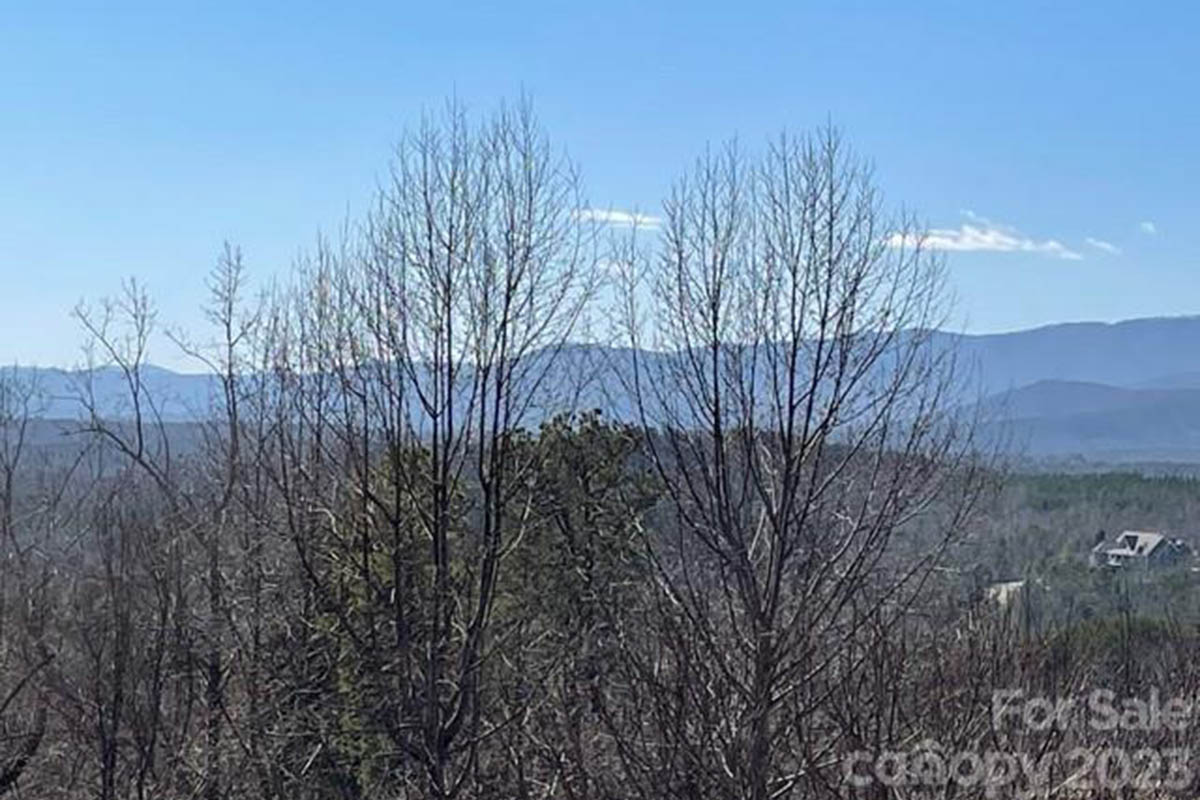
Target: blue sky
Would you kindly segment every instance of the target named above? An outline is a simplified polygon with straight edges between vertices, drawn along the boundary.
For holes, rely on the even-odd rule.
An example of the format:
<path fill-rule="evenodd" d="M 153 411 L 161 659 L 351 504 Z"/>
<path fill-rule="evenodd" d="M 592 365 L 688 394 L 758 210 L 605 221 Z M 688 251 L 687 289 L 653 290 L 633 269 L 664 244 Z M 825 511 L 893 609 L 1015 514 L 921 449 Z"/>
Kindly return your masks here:
<path fill-rule="evenodd" d="M 917 211 L 946 252 L 960 327 L 973 331 L 1010 330 L 1054 321 L 1200 313 L 1198 207 L 1200 112 L 1196 103 L 1194 39 L 1200 8 L 1194 3 L 897 3 L 893 2 L 667 3 L 175 3 L 35 4 L 6 2 L 0 28 L 0 361 L 68 365 L 78 361 L 81 334 L 68 315 L 75 303 L 113 293 L 125 276 L 141 278 L 157 300 L 162 319 L 195 330 L 205 277 L 225 239 L 241 245 L 256 276 L 279 272 L 318 234 L 365 207 L 398 133 L 451 93 L 480 111 L 527 91 L 550 133 L 583 167 L 592 206 L 654 213 L 669 183 L 704 146 L 735 134 L 750 144 L 787 128 L 807 129 L 831 119 L 872 161 L 889 200 Z M 178 364 L 168 347 L 158 348 L 155 361 Z"/>

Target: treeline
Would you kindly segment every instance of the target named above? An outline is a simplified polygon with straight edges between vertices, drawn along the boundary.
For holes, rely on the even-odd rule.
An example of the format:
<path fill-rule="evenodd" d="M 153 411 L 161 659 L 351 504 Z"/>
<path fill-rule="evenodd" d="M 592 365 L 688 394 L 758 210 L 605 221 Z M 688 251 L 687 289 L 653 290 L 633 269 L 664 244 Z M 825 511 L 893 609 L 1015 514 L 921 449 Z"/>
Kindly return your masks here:
<path fill-rule="evenodd" d="M 1009 475 L 989 512 L 981 517 L 978 537 L 959 554 L 960 567 L 980 593 L 995 582 L 1024 580 L 1027 586 L 1021 598 L 1023 624 L 1040 628 L 1061 628 L 1123 619 L 1127 614 L 1153 624 L 1171 624 L 1192 627 L 1200 623 L 1200 575 L 1194 549 L 1200 546 L 1195 522 L 1200 516 L 1200 485 L 1195 478 L 1155 476 L 1132 472 L 1115 471 L 1091 474 L 1020 473 Z M 1118 571 L 1093 569 L 1089 555 L 1099 541 L 1110 542 L 1124 530 L 1153 531 L 1184 540 L 1192 552 L 1171 567 Z"/>
<path fill-rule="evenodd" d="M 239 252 L 229 247 L 213 273 L 208 311 L 212 336 L 172 339 L 220 379 L 210 411 L 181 444 L 143 381 L 157 322 L 149 297 L 133 283 L 115 300 L 77 311 L 97 364 L 117 369 L 128 391 L 121 413 L 102 407 L 84 382 L 72 458 L 41 462 L 25 442 L 38 388 L 7 380 L 0 401 L 3 556 L 0 567 L 0 793 L 39 798 L 751 798 L 893 796 L 884 782 L 857 789 L 845 773 L 849 757 L 934 739 L 957 749 L 990 741 L 986 694 L 995 687 L 1077 688 L 1096 661 L 1027 639 L 972 598 L 953 561 L 975 532 L 994 476 L 953 407 L 953 357 L 930 344 L 942 311 L 941 270 L 908 220 L 886 217 L 868 169 L 830 132 L 773 141 L 758 155 L 730 147 L 708 151 L 673 188 L 658 231 L 604 230 L 585 209 L 576 168 L 550 144 L 525 106 L 476 122 L 454 107 L 403 139 L 371 214 L 301 260 L 287 284 L 250 297 Z M 615 422 L 578 405 L 595 376 L 565 357 L 570 342 L 587 337 L 627 345 L 631 360 L 602 389 L 634 408 L 637 423 Z"/>

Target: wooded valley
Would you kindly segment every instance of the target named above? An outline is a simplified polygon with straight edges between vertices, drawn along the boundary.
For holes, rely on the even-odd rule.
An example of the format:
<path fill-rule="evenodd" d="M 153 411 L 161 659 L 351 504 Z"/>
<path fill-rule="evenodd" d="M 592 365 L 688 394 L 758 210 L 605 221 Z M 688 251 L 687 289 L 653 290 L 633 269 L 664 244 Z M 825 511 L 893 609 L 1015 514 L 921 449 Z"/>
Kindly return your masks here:
<path fill-rule="evenodd" d="M 884 782 L 852 783 L 848 758 L 936 744 L 948 752 L 1002 749 L 1039 754 L 1095 743 L 1095 731 L 996 727 L 990 703 L 996 690 L 1065 698 L 1102 685 L 1139 697 L 1151 686 L 1193 696 L 1200 686 L 1194 579 L 1186 568 L 1138 582 L 1085 568 L 1096 529 L 1145 524 L 1182 527 L 1194 518 L 1195 484 L 1185 479 L 1011 474 L 964 405 L 954 355 L 932 336 L 946 312 L 940 264 L 910 218 L 888 215 L 867 166 L 832 130 L 772 140 L 760 153 L 732 145 L 708 150 L 674 186 L 658 231 L 603 227 L 585 215 L 577 169 L 549 141 L 525 105 L 477 121 L 454 106 L 404 138 L 370 214 L 316 245 L 279 284 L 252 293 L 239 251 L 227 247 L 211 277 L 210 330 L 186 335 L 158 321 L 150 296 L 134 282 L 109 301 L 77 309 L 94 367 L 115 370 L 125 385 L 123 408 L 104 407 L 80 372 L 77 415 L 51 448 L 28 440 L 44 398 L 14 370 L 0 388 L 0 795 L 25 798 L 729 798 L 913 797 Z M 209 407 L 190 424 L 166 423 L 144 377 L 160 332 L 219 380 Z M 633 423 L 581 405 L 595 377 L 566 354 L 584 339 L 632 355 L 600 391 L 623 398 Z M 1107 746 L 1182 748 L 1188 732 L 1160 729 L 1105 738 Z M 988 584 L 1025 579 L 1025 596 L 1004 608 L 986 597 Z M 985 780 L 927 796 L 1003 797 Z M 1046 777 L 1056 787 L 1071 777 L 1056 766 Z"/>

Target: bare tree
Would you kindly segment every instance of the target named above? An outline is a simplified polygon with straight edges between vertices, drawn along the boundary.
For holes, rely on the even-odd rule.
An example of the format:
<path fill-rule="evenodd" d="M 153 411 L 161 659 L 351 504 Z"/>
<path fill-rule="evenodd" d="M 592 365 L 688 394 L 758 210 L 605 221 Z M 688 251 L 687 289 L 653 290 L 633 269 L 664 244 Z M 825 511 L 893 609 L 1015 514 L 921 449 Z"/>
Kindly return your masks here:
<path fill-rule="evenodd" d="M 646 537 L 657 568 L 658 595 L 648 598 L 658 630 L 627 648 L 627 680 L 643 700 L 644 712 L 624 728 L 653 734 L 624 736 L 624 767 L 643 796 L 777 798 L 796 795 L 828 764 L 845 732 L 819 722 L 828 691 L 862 666 L 840 656 L 863 633 L 893 631 L 903 622 L 906 608 L 949 538 L 962 530 L 976 492 L 969 436 L 950 414 L 953 360 L 930 335 L 941 319 L 941 271 L 910 222 L 885 216 L 868 168 L 847 151 L 835 131 L 807 137 L 782 136 L 760 157 L 750 157 L 734 144 L 701 157 L 666 202 L 660 242 L 650 255 L 633 240 L 620 247 L 628 340 L 634 352 L 626 376 L 654 464 L 668 495 L 665 524 Z"/>
<path fill-rule="evenodd" d="M 40 576 L 35 554 L 42 543 L 37 523 L 50 516 L 35 499 L 44 489 L 48 505 L 52 505 L 56 487 L 30 479 L 29 458 L 31 427 L 40 423 L 45 401 L 35 374 L 23 374 L 16 366 L 0 371 L 0 551 L 5 555 L 0 566 L 0 739 L 6 743 L 0 751 L 0 796 L 13 789 L 39 750 L 47 728 L 47 707 L 43 697 L 29 702 L 39 694 L 36 679 L 54 659 L 54 653 L 46 647 L 43 635 L 48 612 L 47 582 Z"/>
<path fill-rule="evenodd" d="M 11 752 L 5 752 L 0 765 L 0 795 L 5 794 L 16 786 L 18 780 L 37 752 L 46 731 L 47 713 L 46 705 L 42 704 L 37 707 L 31 728 L 16 736 L 4 736 L 7 740 L 14 741 L 16 745 Z M 5 715 L 17 699 L 35 677 L 53 658 L 53 654 L 48 654 L 43 657 L 42 661 L 31 668 L 12 686 L 0 700 L 0 722 L 6 732 L 9 727 Z"/>
<path fill-rule="evenodd" d="M 84 347 L 87 358 L 86 368 L 78 373 L 78 397 L 84 417 L 80 432 L 93 436 L 103 448 L 112 450 L 147 474 L 174 506 L 179 504 L 172 472 L 171 442 L 161 408 L 164 398 L 156 397 L 147 384 L 148 353 L 157 325 L 157 312 L 147 291 L 135 280 L 128 280 L 116 297 L 105 298 L 97 309 L 81 303 L 72 312 L 88 337 Z M 120 401 L 97 392 L 96 383 L 106 369 L 115 371 L 126 391 Z"/>
<path fill-rule="evenodd" d="M 16 525 L 17 480 L 23 459 L 27 452 L 29 428 L 40 417 L 45 405 L 35 374 L 23 375 L 16 366 L 0 372 L 0 537 L 16 559 L 22 556 L 22 548 L 16 537 Z"/>
<path fill-rule="evenodd" d="M 400 142 L 390 175 L 367 222 L 349 230 L 340 248 L 323 243 L 307 266 L 276 361 L 282 396 L 291 397 L 280 425 L 278 484 L 287 497 L 287 516 L 304 570 L 338 622 L 334 635 L 356 654 L 357 713 L 366 729 L 391 741 L 389 776 L 414 796 L 448 798 L 490 781 L 500 766 L 481 757 L 481 743 L 516 722 L 489 703 L 484 676 L 502 665 L 492 652 L 510 630 L 497 630 L 496 605 L 505 559 L 522 538 L 522 516 L 512 512 L 513 494 L 525 479 L 532 450 L 514 446 L 516 434 L 561 408 L 553 371 L 594 287 L 595 261 L 591 225 L 577 213 L 582 203 L 575 167 L 550 146 L 528 106 L 521 104 L 476 125 L 455 105 Z M 364 764 L 344 771 L 361 775 L 382 767 Z M 313 746 L 328 755 L 338 748 Z"/>
<path fill-rule="evenodd" d="M 212 341 L 171 338 L 211 374 L 212 401 L 179 439 L 146 369 L 157 320 L 147 295 L 132 283 L 118 300 L 78 311 L 96 360 L 124 383 L 126 406 L 110 409 L 85 372 L 83 430 L 94 438 L 92 485 L 80 487 L 63 556 L 61 655 L 46 672 L 53 730 L 97 758 L 65 768 L 62 794 L 297 797 L 750 798 L 838 795 L 841 755 L 923 730 L 895 710 L 919 708 L 928 684 L 913 660 L 959 676 L 976 693 L 997 680 L 998 670 L 974 672 L 935 626 L 927 596 L 946 546 L 968 525 L 982 481 L 968 426 L 955 417 L 954 361 L 930 332 L 941 320 L 941 270 L 908 220 L 886 218 L 867 169 L 831 133 L 776 140 L 760 158 L 731 147 L 704 156 L 668 199 L 657 247 L 633 237 L 617 246 L 627 344 L 608 359 L 636 409 L 636 426 L 575 414 L 584 360 L 570 346 L 598 289 L 594 237 L 574 165 L 553 148 L 524 104 L 476 122 L 455 105 L 404 138 L 369 215 L 300 261 L 291 286 L 249 302 L 240 252 L 227 246 L 210 281 Z M 949 692 L 944 705 L 971 709 L 954 742 L 979 738 L 973 695 Z"/>

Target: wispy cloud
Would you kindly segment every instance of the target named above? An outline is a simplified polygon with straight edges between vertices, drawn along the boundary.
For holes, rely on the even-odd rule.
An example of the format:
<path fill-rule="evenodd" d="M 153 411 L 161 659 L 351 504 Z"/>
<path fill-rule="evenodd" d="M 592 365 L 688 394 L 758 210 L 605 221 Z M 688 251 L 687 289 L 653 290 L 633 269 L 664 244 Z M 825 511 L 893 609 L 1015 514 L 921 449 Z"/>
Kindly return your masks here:
<path fill-rule="evenodd" d="M 1119 255 L 1123 252 L 1119 247 L 1107 241 L 1090 237 L 1085 238 L 1086 243 L 1095 248 L 1109 254 L 1115 255 Z"/>
<path fill-rule="evenodd" d="M 957 228 L 937 228 L 927 231 L 923 237 L 910 234 L 893 234 L 888 241 L 891 246 L 915 246 L 918 242 L 927 249 L 958 252 L 1011 252 L 1034 253 L 1067 260 L 1081 260 L 1083 255 L 1054 239 L 1039 240 L 1025 236 L 1013 227 L 994 222 L 978 215 L 969 210 L 962 210 L 963 215 L 971 221 L 962 224 Z"/>
<path fill-rule="evenodd" d="M 661 226 L 661 218 L 635 212 L 607 209 L 581 209 L 576 212 L 577 218 L 618 227 L 634 227 L 655 229 Z"/>
<path fill-rule="evenodd" d="M 1158 234 L 1158 230 L 1156 224 L 1151 221 L 1143 221 L 1139 223 L 1139 228 L 1142 233 L 1153 236 Z"/>

